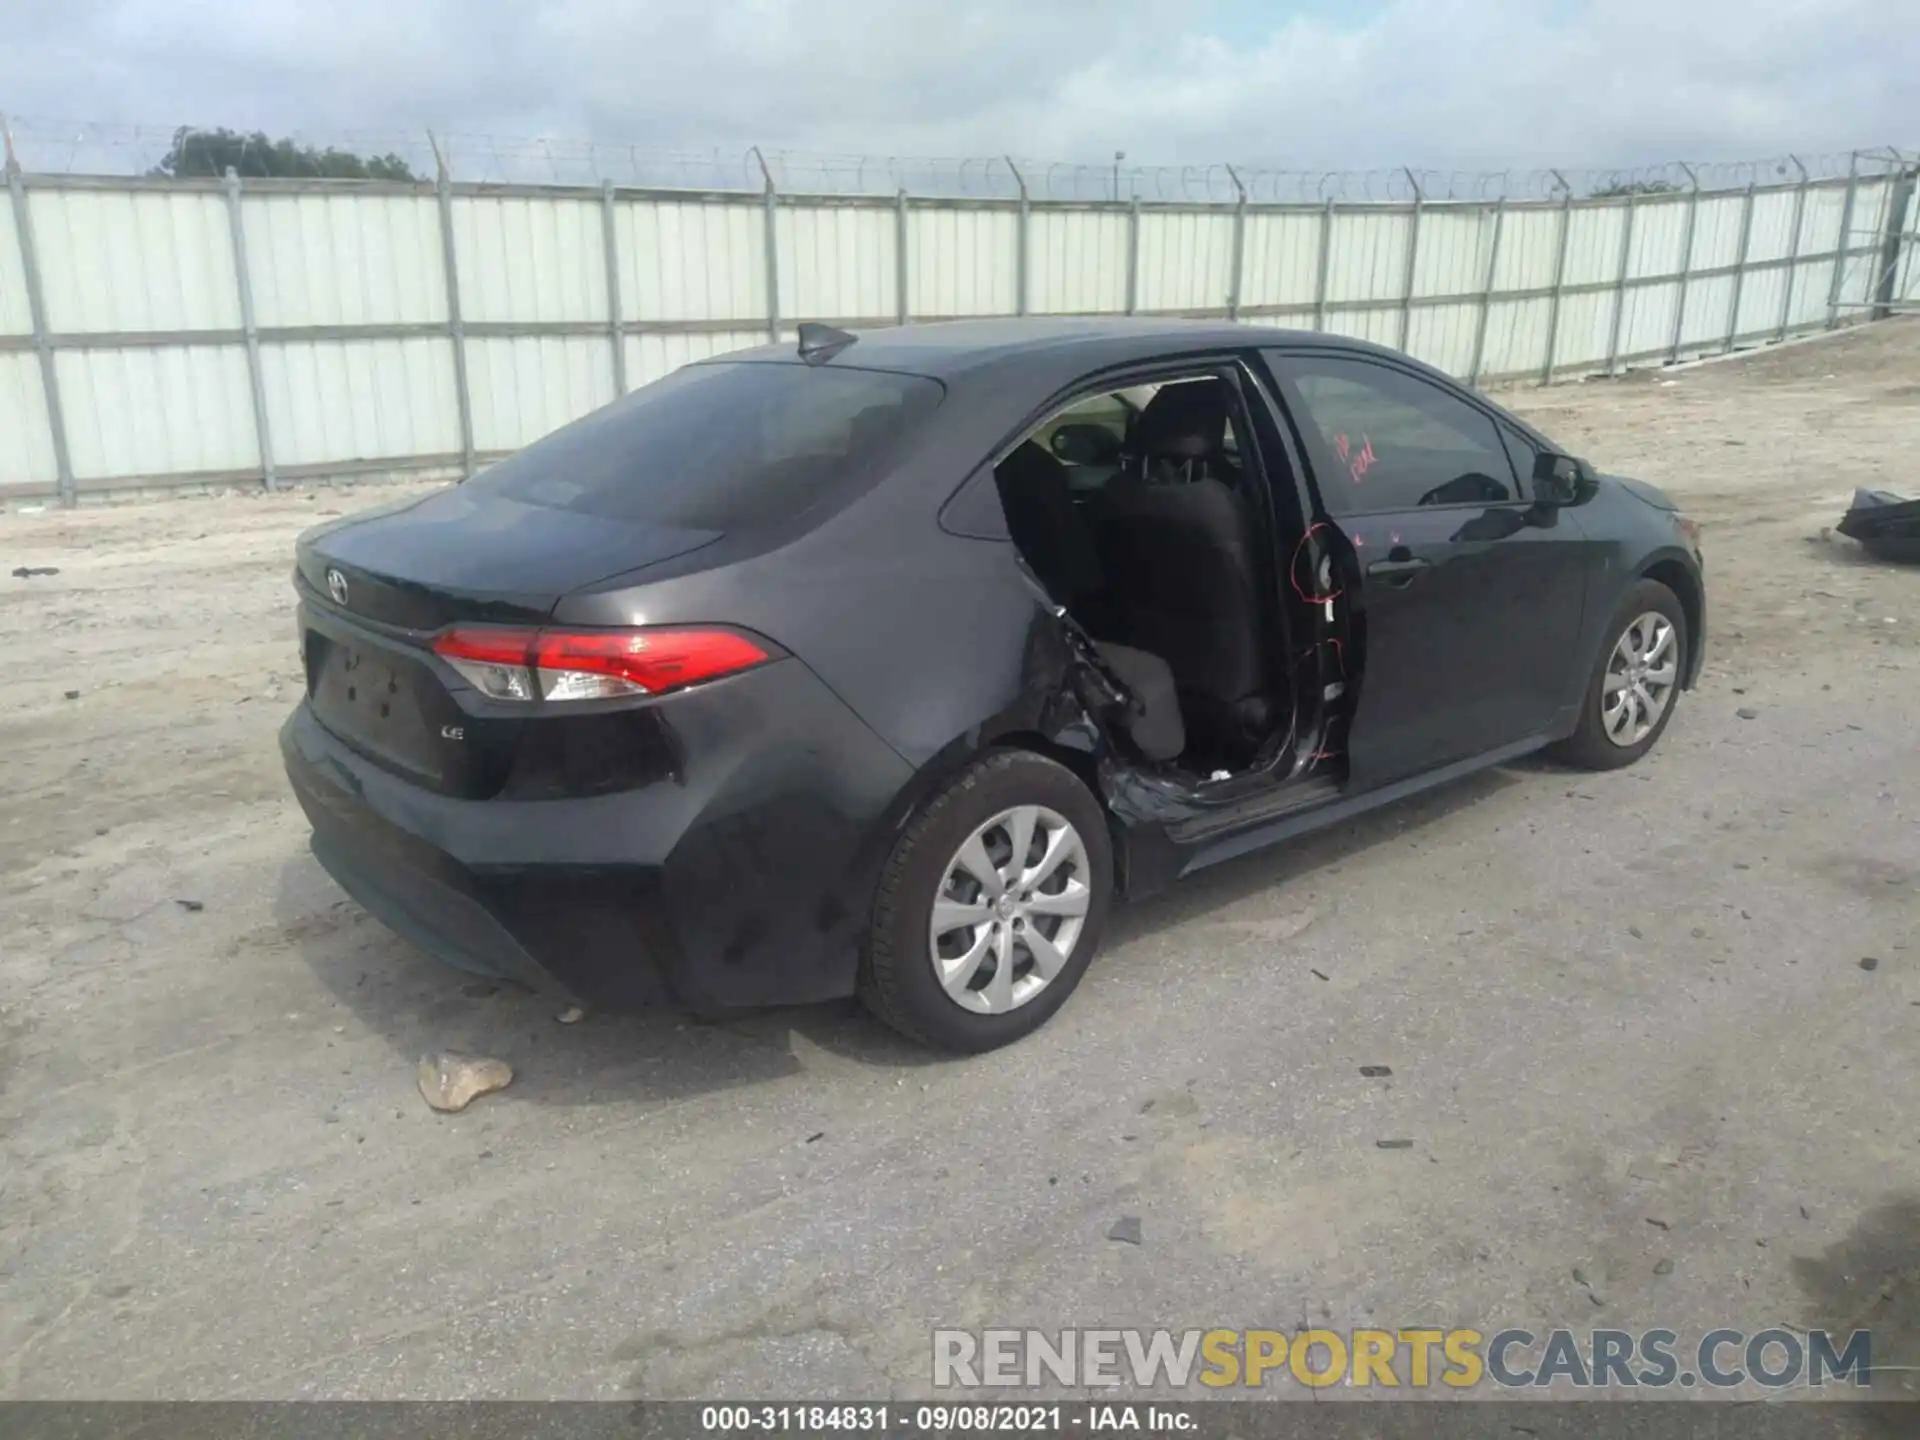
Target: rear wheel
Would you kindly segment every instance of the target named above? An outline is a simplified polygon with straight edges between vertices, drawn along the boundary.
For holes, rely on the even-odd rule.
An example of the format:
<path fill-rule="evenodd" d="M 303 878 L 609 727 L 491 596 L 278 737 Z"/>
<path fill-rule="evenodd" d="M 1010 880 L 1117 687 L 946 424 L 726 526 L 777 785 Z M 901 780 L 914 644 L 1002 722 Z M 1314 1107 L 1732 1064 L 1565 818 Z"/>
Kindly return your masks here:
<path fill-rule="evenodd" d="M 1625 596 L 1610 628 L 1608 640 L 1583 699 L 1578 729 L 1557 747 L 1556 753 L 1569 763 L 1591 770 L 1617 769 L 1638 760 L 1659 740 L 1676 706 L 1690 642 L 1683 607 L 1671 589 L 1654 580 L 1640 580 Z"/>
<path fill-rule="evenodd" d="M 1104 813 L 1074 773 L 1042 755 L 1008 750 L 978 760 L 925 805 L 908 825 L 887 863 L 878 888 L 862 970 L 862 998 L 880 1019 L 913 1039 L 950 1051 L 981 1052 L 1021 1039 L 1046 1022 L 1077 986 L 1099 944 L 1111 898 L 1111 849 Z"/>

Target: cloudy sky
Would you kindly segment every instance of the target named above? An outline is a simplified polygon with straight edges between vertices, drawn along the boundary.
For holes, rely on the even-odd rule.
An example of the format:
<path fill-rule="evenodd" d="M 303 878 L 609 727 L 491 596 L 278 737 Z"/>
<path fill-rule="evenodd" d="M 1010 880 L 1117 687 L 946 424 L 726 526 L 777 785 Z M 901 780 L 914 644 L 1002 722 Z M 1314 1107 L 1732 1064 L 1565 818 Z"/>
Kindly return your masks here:
<path fill-rule="evenodd" d="M 1678 158 L 1725 159 L 1892 144 L 1920 149 L 1920 22 L 1909 0 L 681 0 L 5 0 L 0 109 L 37 120 L 207 124 L 300 133 L 441 131 L 597 139 L 665 149 L 743 146 L 883 154 L 1024 156 L 1192 164 L 1222 159 L 1290 168 L 1609 166 Z"/>

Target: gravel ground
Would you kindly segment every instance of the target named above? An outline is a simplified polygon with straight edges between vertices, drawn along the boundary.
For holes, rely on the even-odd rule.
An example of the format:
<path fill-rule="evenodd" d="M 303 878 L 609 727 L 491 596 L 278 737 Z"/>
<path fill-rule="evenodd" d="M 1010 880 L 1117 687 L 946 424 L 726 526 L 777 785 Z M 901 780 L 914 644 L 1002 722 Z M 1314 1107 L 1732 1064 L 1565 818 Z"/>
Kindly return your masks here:
<path fill-rule="evenodd" d="M 1875 565 L 1823 535 L 1858 483 L 1920 493 L 1920 324 L 1893 322 L 1744 360 L 1502 397 L 1600 464 L 1669 486 L 1707 527 L 1713 633 L 1706 676 L 1648 762 L 1605 777 L 1512 765 L 1301 844 L 1231 864 L 1127 912 L 1075 1002 L 1038 1038 L 983 1059 L 933 1061 L 896 1042 L 849 1004 L 704 1026 L 667 1012 L 556 1025 L 552 1004 L 472 982 L 415 953 L 343 899 L 308 856 L 272 738 L 299 691 L 288 578 L 291 537 L 308 522 L 394 491 L 204 498 L 0 518 L 0 560 L 60 573 L 0 580 L 0 775 L 0 1397 L 549 1397 L 926 1394 L 935 1325 L 1360 1326 L 1869 1327 L 1890 1394 L 1920 1365 L 1920 743 L 1920 573 Z M 457 1117 L 429 1113 L 413 1087 L 416 1056 L 448 1044 L 509 1059 L 519 1078 Z M 1140 1217 L 1140 1245 L 1105 1238 L 1121 1215 Z"/>

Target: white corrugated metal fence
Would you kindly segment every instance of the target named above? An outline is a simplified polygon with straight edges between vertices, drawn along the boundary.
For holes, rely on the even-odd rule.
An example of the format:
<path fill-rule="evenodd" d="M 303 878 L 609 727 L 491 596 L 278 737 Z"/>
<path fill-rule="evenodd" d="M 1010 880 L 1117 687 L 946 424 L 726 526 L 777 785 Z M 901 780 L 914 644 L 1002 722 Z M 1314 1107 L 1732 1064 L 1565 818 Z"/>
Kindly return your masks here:
<path fill-rule="evenodd" d="M 1857 163 L 1851 177 L 1581 199 L 1295 205 L 1008 200 L 278 180 L 171 180 L 8 173 L 9 203 L 0 214 L 0 496 L 79 495 L 130 488 L 471 469 L 695 358 L 759 343 L 808 318 L 856 328 L 973 315 L 1131 313 L 1218 317 L 1359 336 L 1397 347 L 1464 379 L 1557 378 L 1758 345 L 1880 313 L 1914 293 L 1914 171 L 1898 161 Z"/>

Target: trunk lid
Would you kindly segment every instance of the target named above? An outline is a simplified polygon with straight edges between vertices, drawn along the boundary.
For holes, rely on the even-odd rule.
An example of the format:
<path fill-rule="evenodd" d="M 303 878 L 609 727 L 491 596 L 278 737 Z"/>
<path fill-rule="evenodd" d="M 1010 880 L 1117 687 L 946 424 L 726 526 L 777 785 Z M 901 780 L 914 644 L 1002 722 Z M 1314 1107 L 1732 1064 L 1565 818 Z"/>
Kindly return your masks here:
<path fill-rule="evenodd" d="M 323 727 L 367 757 L 434 790 L 476 799 L 497 794 L 511 775 L 526 725 L 539 722 L 537 712 L 511 713 L 496 705 L 461 703 L 449 688 L 447 668 L 430 653 L 433 636 L 455 622 L 536 625 L 547 618 L 562 595 L 600 579 L 685 554 L 719 538 L 718 534 L 618 521 L 514 501 L 457 486 L 420 500 L 384 506 L 309 531 L 296 542 L 301 644 L 309 704 Z"/>
<path fill-rule="evenodd" d="M 461 485 L 424 497 L 347 517 L 304 533 L 295 546 L 302 589 L 356 617 L 416 632 L 431 632 L 456 621 L 535 621 L 545 618 L 562 595 L 612 575 L 683 555 L 721 538 L 718 532 L 621 521 L 530 503 Z M 344 603 L 333 595 L 332 570 L 347 590 Z"/>

